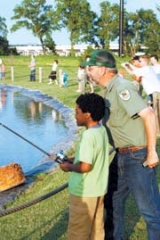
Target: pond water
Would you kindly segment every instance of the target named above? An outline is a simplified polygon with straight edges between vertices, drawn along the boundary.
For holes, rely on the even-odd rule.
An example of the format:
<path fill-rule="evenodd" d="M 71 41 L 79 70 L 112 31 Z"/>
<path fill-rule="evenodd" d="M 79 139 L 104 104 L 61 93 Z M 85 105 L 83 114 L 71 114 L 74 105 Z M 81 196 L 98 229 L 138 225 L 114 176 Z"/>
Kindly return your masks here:
<path fill-rule="evenodd" d="M 39 163 L 43 159 L 45 154 L 10 131 L 5 128 L 2 124 L 7 127 L 16 132 L 29 141 L 38 146 L 46 152 L 50 154 L 51 149 L 56 152 L 62 148 L 64 149 L 68 143 L 68 136 L 70 136 L 70 140 L 74 141 L 75 137 L 71 136 L 75 134 L 76 130 L 75 125 L 70 120 L 68 125 L 64 118 L 68 119 L 68 114 L 71 114 L 70 110 L 62 106 L 59 102 L 53 99 L 42 94 L 38 91 L 31 91 L 19 88 L 13 88 L 2 86 L 0 88 L 0 166 L 8 165 L 12 162 L 20 164 L 24 172 L 27 172 Z M 70 123 L 72 127 L 72 131 L 73 132 L 69 133 Z M 55 145 L 57 147 L 54 149 Z M 60 143 L 60 146 L 57 145 Z"/>

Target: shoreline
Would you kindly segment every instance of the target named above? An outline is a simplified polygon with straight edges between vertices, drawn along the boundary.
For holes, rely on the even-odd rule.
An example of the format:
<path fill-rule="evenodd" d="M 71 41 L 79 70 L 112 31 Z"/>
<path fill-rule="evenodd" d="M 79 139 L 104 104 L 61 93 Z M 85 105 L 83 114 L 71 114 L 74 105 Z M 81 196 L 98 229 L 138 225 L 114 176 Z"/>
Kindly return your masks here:
<path fill-rule="evenodd" d="M 41 91 L 37 90 L 31 90 L 22 87 L 3 84 L 0 84 L 0 89 L 15 91 L 20 91 L 25 95 L 31 98 L 35 101 L 38 102 L 42 102 L 46 105 L 49 106 L 60 113 L 64 121 L 66 128 L 68 129 L 67 134 L 64 138 L 64 139 L 59 142 L 50 150 L 49 154 L 53 155 L 57 152 L 62 149 L 65 153 L 71 149 L 78 135 L 78 128 L 76 124 L 75 118 L 73 117 L 74 113 L 73 110 L 66 106 L 58 100 L 52 97 L 42 93 Z M 39 161 L 37 165 L 33 166 L 30 170 L 24 173 L 26 177 L 26 182 L 16 187 L 3 192 L 0 192 L 0 207 L 13 200 L 16 196 L 22 192 L 27 188 L 29 184 L 33 183 L 35 181 L 30 181 L 29 178 L 40 173 L 48 173 L 59 165 L 55 162 L 48 157 L 50 156 L 44 155 L 44 157 Z"/>

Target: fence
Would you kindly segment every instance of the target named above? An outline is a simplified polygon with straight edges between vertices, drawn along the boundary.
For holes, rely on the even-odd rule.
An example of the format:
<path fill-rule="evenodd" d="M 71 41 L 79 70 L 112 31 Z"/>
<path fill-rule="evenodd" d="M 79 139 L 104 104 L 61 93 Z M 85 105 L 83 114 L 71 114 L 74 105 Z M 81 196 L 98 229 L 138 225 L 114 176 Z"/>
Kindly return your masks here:
<path fill-rule="evenodd" d="M 11 82 L 16 81 L 20 78 L 21 79 L 30 79 L 30 73 L 28 69 L 21 66 L 10 66 L 12 67 L 7 67 L 7 71 L 5 73 L 5 78 L 3 80 L 6 78 L 11 80 Z M 49 74 L 51 71 L 50 67 L 37 67 L 36 70 L 36 80 L 40 83 L 44 82 L 42 81 L 46 81 L 50 80 L 48 78 Z M 59 84 L 61 85 L 68 86 L 68 76 L 67 72 L 60 68 L 57 74 L 57 79 L 59 79 Z M 76 73 L 74 78 L 75 79 L 76 77 Z M 71 76 L 70 81 L 72 78 Z M 61 79 L 65 78 L 64 79 L 64 80 Z M 63 76 L 64 74 L 64 78 Z"/>

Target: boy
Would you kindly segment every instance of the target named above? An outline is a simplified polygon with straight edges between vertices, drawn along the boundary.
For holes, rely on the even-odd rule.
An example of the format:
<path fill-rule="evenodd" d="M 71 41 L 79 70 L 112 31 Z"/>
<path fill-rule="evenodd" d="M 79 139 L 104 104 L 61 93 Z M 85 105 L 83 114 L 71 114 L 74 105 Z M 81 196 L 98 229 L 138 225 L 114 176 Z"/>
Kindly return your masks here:
<path fill-rule="evenodd" d="M 94 93 L 91 94 L 87 93 L 79 96 L 76 101 L 76 106 L 75 115 L 78 126 L 83 126 L 86 128 L 82 134 L 81 138 L 77 147 L 74 159 L 68 158 L 68 160 L 60 165 L 61 169 L 66 172 L 71 171 L 69 179 L 70 204 L 69 211 L 68 240 L 103 240 L 104 238 L 103 206 L 103 197 L 107 191 L 108 179 L 109 157 L 109 147 L 107 134 L 105 129 L 99 122 L 103 117 L 105 113 L 105 103 L 102 97 Z M 69 162 L 73 160 L 73 163 Z"/>

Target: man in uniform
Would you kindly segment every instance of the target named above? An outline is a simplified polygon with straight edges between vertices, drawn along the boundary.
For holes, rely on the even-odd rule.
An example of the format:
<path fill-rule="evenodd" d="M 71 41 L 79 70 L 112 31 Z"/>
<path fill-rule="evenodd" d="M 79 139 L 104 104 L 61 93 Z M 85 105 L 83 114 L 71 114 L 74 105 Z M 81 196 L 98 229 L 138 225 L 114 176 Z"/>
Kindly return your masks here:
<path fill-rule="evenodd" d="M 157 133 L 156 124 L 156 117 L 153 109 L 147 106 L 146 104 L 138 93 L 134 85 L 129 81 L 121 77 L 117 73 L 116 62 L 113 56 L 108 52 L 104 50 L 94 50 L 89 61 L 82 64 L 88 66 L 88 73 L 95 82 L 104 88 L 106 103 L 106 113 L 104 121 L 110 136 L 110 142 L 116 150 L 115 156 L 110 166 L 109 188 L 104 202 L 106 210 L 105 234 L 105 240 L 109 239 L 120 240 L 124 239 L 124 212 L 126 199 L 129 193 L 131 193 L 137 204 L 140 213 L 144 218 L 146 223 L 149 240 L 156 240 L 160 239 L 160 198 L 158 186 L 156 179 L 156 167 L 159 162 L 158 156 L 156 150 L 156 137 Z"/>

